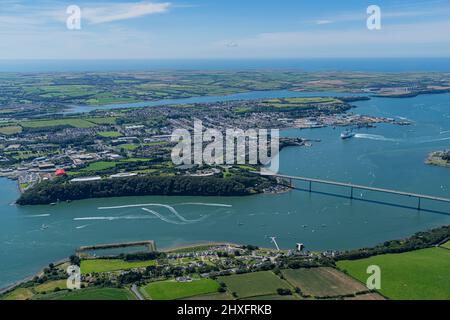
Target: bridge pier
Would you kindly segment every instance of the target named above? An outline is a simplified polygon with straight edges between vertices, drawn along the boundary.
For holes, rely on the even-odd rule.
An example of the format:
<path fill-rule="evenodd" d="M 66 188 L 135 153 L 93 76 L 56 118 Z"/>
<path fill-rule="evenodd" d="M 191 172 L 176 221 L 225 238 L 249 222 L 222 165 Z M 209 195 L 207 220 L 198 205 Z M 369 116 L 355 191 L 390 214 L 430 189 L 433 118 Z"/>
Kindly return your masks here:
<path fill-rule="evenodd" d="M 434 201 L 444 203 L 450 203 L 450 198 L 446 198 L 422 194 L 407 192 L 400 191 L 388 189 L 371 187 L 362 185 L 358 185 L 349 183 L 343 183 L 334 181 L 293 176 L 281 175 L 274 175 L 279 178 L 288 179 L 292 184 L 292 181 L 298 181 L 307 182 L 309 185 L 309 192 L 312 193 L 312 183 L 322 184 L 327 185 L 338 186 L 344 188 L 350 188 L 350 198 L 352 199 L 363 200 L 358 197 L 354 198 L 354 190 L 362 190 L 387 194 L 392 194 L 400 196 L 408 197 L 410 199 L 417 199 L 418 203 L 416 208 L 421 211 L 423 210 L 422 199 Z"/>

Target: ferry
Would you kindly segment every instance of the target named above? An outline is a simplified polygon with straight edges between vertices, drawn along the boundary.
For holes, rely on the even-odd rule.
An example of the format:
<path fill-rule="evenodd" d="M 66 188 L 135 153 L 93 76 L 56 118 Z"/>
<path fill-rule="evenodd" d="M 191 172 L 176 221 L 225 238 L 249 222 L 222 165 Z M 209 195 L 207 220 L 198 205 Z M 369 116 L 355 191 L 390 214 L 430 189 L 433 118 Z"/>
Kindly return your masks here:
<path fill-rule="evenodd" d="M 347 130 L 347 131 L 342 132 L 340 137 L 344 140 L 347 139 L 353 138 L 355 135 L 355 133 L 351 131 Z"/>

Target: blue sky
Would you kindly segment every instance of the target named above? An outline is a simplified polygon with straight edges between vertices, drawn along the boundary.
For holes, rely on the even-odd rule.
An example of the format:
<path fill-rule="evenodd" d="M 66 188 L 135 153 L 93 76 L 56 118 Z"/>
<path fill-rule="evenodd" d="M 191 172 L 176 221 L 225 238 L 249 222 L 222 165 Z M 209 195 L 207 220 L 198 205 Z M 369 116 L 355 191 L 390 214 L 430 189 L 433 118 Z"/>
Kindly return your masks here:
<path fill-rule="evenodd" d="M 277 0 L 164 0 L 138 1 L 122 0 L 72 1 L 36 0 L 1 0 L 0 5 L 0 59 L 154 59 L 256 58 L 399 57 L 450 57 L 450 0 L 375 0 L 371 1 L 359 0 Z M 81 30 L 67 30 L 66 25 L 66 10 L 69 5 L 77 5 L 82 9 Z M 366 26 L 368 5 L 379 5 L 382 15 L 382 29 L 377 31 L 369 31 Z"/>

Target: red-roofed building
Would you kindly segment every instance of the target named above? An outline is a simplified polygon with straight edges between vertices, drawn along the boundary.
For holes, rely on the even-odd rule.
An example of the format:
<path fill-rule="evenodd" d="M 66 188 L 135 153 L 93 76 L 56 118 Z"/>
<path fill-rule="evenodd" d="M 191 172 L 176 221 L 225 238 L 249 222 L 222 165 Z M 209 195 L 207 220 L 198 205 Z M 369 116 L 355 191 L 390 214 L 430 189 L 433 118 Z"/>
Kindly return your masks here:
<path fill-rule="evenodd" d="M 62 176 L 66 175 L 66 173 L 64 169 L 58 169 L 55 171 L 55 175 L 58 176 Z"/>

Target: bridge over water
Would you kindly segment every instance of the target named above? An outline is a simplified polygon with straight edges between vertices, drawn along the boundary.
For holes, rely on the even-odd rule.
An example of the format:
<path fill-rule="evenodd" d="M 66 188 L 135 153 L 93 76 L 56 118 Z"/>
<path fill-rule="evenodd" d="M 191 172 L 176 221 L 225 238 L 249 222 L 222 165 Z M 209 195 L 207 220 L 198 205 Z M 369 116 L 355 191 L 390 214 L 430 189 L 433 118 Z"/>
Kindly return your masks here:
<path fill-rule="evenodd" d="M 276 177 L 284 179 L 289 181 L 289 187 L 293 189 L 312 192 L 318 192 L 313 190 L 313 184 L 318 184 L 336 186 L 348 189 L 349 193 L 343 196 L 351 199 L 362 200 L 367 200 L 353 196 L 356 190 L 362 190 L 375 192 L 380 193 L 397 195 L 406 197 L 411 198 L 417 199 L 417 210 L 427 210 L 423 208 L 422 200 L 428 200 L 445 203 L 450 203 L 450 198 L 439 197 L 435 196 L 394 190 L 381 188 L 372 187 L 348 183 L 345 183 L 328 180 L 308 178 L 306 177 L 283 175 L 273 175 Z M 302 181 L 308 183 L 308 189 L 304 189 L 300 188 L 294 186 L 293 181 Z M 285 184 L 279 183 L 283 186 Z M 446 213 L 450 213 L 450 211 Z"/>

